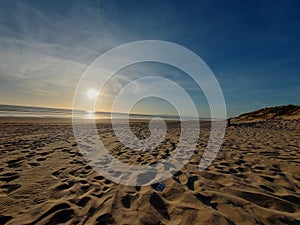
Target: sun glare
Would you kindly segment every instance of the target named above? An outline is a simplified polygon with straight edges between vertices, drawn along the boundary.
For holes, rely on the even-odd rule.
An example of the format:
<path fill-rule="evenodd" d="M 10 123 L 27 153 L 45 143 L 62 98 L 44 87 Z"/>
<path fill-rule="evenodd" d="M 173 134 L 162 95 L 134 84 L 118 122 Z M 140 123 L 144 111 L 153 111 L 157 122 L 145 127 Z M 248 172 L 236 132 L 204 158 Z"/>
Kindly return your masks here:
<path fill-rule="evenodd" d="M 87 118 L 90 119 L 95 119 L 95 112 L 93 111 L 87 111 Z"/>
<path fill-rule="evenodd" d="M 87 94 L 87 97 L 91 100 L 93 100 L 97 97 L 98 93 L 95 89 L 89 89 L 86 94 Z"/>

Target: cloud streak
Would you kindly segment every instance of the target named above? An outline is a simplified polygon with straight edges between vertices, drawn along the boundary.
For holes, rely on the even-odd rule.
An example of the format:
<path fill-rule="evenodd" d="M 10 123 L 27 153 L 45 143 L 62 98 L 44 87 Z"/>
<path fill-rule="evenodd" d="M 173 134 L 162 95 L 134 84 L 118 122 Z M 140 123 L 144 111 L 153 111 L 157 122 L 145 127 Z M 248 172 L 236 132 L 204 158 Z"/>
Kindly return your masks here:
<path fill-rule="evenodd" d="M 299 5 L 297 1 L 267 3 L 263 2 L 256 3 L 236 2 L 225 3 L 198 1 L 179 2 L 165 1 L 158 3 L 150 1 L 142 4 L 137 1 L 85 1 L 77 0 L 68 2 L 15 0 L 17 1 L 0 1 L 0 104 L 17 104 L 67 108 L 71 107 L 74 90 L 85 68 L 99 56 L 114 47 L 128 42 L 146 39 L 157 39 L 178 43 L 190 49 L 203 58 L 215 74 L 223 89 L 230 116 L 261 107 L 282 104 L 300 104 L 296 94 L 299 89 L 300 53 Z M 111 80 L 103 94 L 109 102 L 118 91 L 131 80 L 155 73 L 178 82 L 198 101 L 200 110 L 205 103 L 202 93 L 190 80 L 179 72 L 171 69 L 155 69 L 143 66 L 142 70 L 137 68 L 130 71 L 123 70 Z M 137 91 L 143 88 L 155 88 L 148 83 L 148 87 L 137 87 Z"/>
<path fill-rule="evenodd" d="M 87 14 L 95 14 L 95 10 L 90 7 L 86 7 L 82 12 L 81 4 L 73 6 L 68 15 L 65 16 L 55 13 L 44 12 L 24 2 L 18 1 L 19 2 L 1 3 L 0 24 L 0 78 L 1 82 L 0 86 L 2 91 L 0 101 L 7 104 L 9 100 L 5 97 L 18 93 L 21 95 L 19 101 L 32 106 L 32 97 L 37 96 L 43 96 L 45 100 L 44 103 L 61 107 L 71 107 L 73 93 L 82 74 L 89 64 L 101 54 L 123 41 L 119 36 L 114 33 L 117 29 L 114 25 L 110 23 L 104 15 L 100 14 L 97 15 L 97 20 L 93 20 Z M 65 97 L 65 104 L 55 105 L 55 99 L 59 96 Z M 11 89 L 3 88 L 8 85 L 11 86 Z M 123 34 L 123 38 L 127 35 Z"/>

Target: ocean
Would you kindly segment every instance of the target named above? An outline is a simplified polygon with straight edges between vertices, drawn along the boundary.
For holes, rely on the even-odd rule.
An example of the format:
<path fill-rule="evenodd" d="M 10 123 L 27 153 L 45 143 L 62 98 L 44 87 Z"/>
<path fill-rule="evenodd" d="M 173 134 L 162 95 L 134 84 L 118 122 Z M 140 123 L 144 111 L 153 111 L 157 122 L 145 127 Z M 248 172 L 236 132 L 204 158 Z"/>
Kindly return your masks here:
<path fill-rule="evenodd" d="M 42 107 L 25 106 L 6 105 L 0 105 L 0 117 L 19 117 L 50 118 L 72 118 L 72 110 L 70 109 L 48 108 Z M 98 112 L 82 111 L 78 110 L 76 114 L 78 117 L 78 114 L 80 118 L 91 119 L 107 119 L 111 118 L 111 112 Z M 157 115 L 135 114 L 130 114 L 130 119 L 150 119 L 154 117 L 159 117 L 163 119 L 172 120 L 178 120 L 179 116 L 165 115 Z M 114 118 L 121 119 L 127 118 L 125 113 L 114 113 Z"/>

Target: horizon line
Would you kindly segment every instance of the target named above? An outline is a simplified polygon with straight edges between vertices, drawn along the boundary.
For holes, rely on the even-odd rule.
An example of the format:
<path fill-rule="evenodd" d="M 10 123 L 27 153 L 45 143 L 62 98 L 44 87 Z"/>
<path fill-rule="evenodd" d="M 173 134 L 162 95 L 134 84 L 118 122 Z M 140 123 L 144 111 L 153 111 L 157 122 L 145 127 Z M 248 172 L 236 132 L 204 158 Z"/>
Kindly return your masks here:
<path fill-rule="evenodd" d="M 25 105 L 20 105 L 4 104 L 0 103 L 0 106 L 17 107 L 24 108 L 26 107 L 31 108 L 48 109 L 55 110 L 59 110 L 70 111 L 71 114 L 74 110 L 76 111 L 83 112 L 89 112 L 89 111 L 81 109 L 66 108 L 50 107 L 41 106 Z M 134 116 L 158 116 L 175 118 L 180 119 L 180 117 L 179 115 L 169 114 L 156 114 L 138 113 L 134 113 L 118 112 L 100 111 L 94 111 L 94 113 L 98 113 L 117 114 L 123 115 L 128 114 Z M 219 118 L 203 117 L 194 117 L 187 115 L 185 115 L 181 117 L 183 118 L 196 119 L 216 120 L 220 120 Z"/>

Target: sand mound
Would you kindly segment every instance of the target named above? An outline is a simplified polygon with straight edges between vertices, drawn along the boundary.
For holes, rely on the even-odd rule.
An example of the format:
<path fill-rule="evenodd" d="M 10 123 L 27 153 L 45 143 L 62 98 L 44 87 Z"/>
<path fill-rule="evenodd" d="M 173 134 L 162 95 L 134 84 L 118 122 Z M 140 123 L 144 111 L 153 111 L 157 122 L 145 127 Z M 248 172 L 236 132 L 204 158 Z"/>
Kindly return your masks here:
<path fill-rule="evenodd" d="M 261 109 L 256 111 L 242 114 L 236 118 L 232 118 L 232 122 L 235 123 L 252 122 L 263 121 L 281 119 L 300 119 L 300 106 L 292 105 L 288 105 L 286 106 L 279 106 Z"/>

